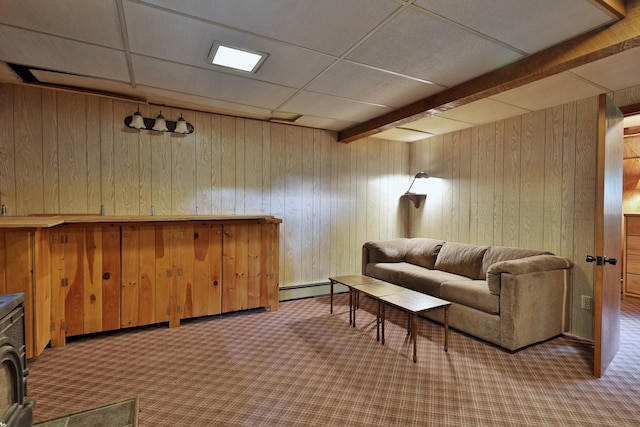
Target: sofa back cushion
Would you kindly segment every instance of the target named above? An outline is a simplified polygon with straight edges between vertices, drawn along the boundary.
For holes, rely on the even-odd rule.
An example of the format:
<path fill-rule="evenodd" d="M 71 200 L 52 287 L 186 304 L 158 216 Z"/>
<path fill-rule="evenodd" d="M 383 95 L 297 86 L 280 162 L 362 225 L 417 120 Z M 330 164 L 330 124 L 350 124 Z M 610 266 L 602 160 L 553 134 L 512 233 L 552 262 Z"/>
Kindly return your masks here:
<path fill-rule="evenodd" d="M 550 252 L 531 249 L 513 247 L 499 246 L 491 246 L 484 255 L 483 261 L 482 263 L 481 278 L 485 278 L 488 270 L 491 265 L 497 262 L 506 261 L 529 257 L 530 256 L 541 255 L 545 254 L 554 255 Z"/>
<path fill-rule="evenodd" d="M 366 242 L 362 247 L 368 251 L 368 263 L 374 263 L 399 262 L 404 262 L 407 248 L 407 242 L 410 240 L 406 238 L 397 238 L 388 240 L 374 241 Z"/>
<path fill-rule="evenodd" d="M 480 274 L 481 273 L 483 257 L 489 246 L 481 246 L 469 244 L 453 242 L 445 242 L 437 256 L 434 268 L 436 269 L 463 276 L 476 280 L 482 278 Z"/>
<path fill-rule="evenodd" d="M 411 238 L 407 243 L 405 262 L 430 269 L 434 269 L 437 256 L 445 242 L 429 238 Z"/>

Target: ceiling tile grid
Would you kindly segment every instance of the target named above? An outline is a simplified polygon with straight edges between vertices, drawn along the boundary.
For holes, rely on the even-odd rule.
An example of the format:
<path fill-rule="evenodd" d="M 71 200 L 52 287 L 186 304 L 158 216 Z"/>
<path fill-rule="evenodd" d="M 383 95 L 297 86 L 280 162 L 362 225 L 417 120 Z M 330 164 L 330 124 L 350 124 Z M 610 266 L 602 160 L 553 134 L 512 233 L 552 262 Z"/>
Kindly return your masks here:
<path fill-rule="evenodd" d="M 593 2 L 588 0 L 545 0 L 525 1 L 503 0 L 473 0 L 473 7 L 469 7 L 469 2 L 434 0 L 417 0 L 415 4 L 424 9 L 520 50 L 530 54 L 575 36 L 613 21 L 612 16 L 606 13 Z"/>
<path fill-rule="evenodd" d="M 428 14 L 411 9 L 407 9 L 365 41 L 346 57 L 350 60 L 389 70 L 445 86 L 452 86 L 513 62 L 522 56 L 521 54 Z"/>
<path fill-rule="evenodd" d="M 614 18 L 593 0 L 540 0 L 533 2 L 515 2 L 511 0 L 476 0 L 469 2 L 434 0 L 101 0 L 76 1 L 60 0 L 0 0 L 0 81 L 16 82 L 16 77 L 4 63 L 28 66 L 42 83 L 72 86 L 174 106 L 268 120 L 281 111 L 301 116 L 295 124 L 339 131 L 427 98 L 538 51 L 612 22 Z M 426 133 L 437 134 L 587 97 L 605 90 L 614 90 L 640 83 L 634 68 L 640 59 L 640 50 L 636 48 L 549 78 L 403 126 L 403 130 L 393 133 L 393 139 L 410 140 Z M 255 74 L 219 70 L 205 62 L 215 40 L 243 48 L 265 52 L 270 56 Z"/>
<path fill-rule="evenodd" d="M 427 82 L 417 80 L 343 60 L 315 80 L 308 86 L 307 90 L 335 96 L 343 97 L 365 102 L 375 103 L 397 108 L 431 95 L 440 91 L 444 88 Z"/>
<path fill-rule="evenodd" d="M 262 36 L 336 56 L 340 56 L 401 7 L 398 3 L 390 0 L 260 0 L 186 0 L 177 2 L 173 0 L 147 0 L 142 3 L 160 6 L 177 12 L 186 14 Z"/>

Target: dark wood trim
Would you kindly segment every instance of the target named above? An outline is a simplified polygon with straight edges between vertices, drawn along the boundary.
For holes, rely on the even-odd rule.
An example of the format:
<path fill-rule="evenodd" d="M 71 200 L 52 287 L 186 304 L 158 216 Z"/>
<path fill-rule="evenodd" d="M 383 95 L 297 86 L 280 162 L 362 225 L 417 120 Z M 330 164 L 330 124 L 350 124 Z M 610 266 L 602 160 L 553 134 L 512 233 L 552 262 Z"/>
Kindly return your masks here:
<path fill-rule="evenodd" d="M 391 112 L 338 132 L 338 141 L 347 143 L 390 129 L 500 93 L 504 91 L 522 86 L 622 52 L 640 46 L 640 0 L 626 0 L 626 17 L 606 27 L 595 30 L 527 57 L 510 65 L 486 74 L 423 99 Z M 599 0 L 598 4 L 612 6 L 616 1 Z"/>
<path fill-rule="evenodd" d="M 619 107 L 624 116 L 633 115 L 640 113 L 640 103 L 635 103 L 637 104 L 633 104 L 625 106 Z"/>
<path fill-rule="evenodd" d="M 593 0 L 593 2 L 602 6 L 606 10 L 610 13 L 620 18 L 624 18 L 626 14 L 625 0 Z"/>

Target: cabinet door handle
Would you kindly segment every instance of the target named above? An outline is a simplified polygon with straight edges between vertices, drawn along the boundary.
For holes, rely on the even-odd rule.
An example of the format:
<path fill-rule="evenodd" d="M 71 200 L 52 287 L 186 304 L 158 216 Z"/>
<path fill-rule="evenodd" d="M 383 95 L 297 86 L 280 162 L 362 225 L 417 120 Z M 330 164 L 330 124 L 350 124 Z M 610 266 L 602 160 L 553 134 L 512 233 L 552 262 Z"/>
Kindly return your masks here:
<path fill-rule="evenodd" d="M 216 280 L 213 281 L 213 286 L 218 286 L 218 281 Z"/>
<path fill-rule="evenodd" d="M 105 280 L 109 280 L 110 278 L 110 274 L 109 272 L 105 272 L 102 277 L 104 281 Z"/>

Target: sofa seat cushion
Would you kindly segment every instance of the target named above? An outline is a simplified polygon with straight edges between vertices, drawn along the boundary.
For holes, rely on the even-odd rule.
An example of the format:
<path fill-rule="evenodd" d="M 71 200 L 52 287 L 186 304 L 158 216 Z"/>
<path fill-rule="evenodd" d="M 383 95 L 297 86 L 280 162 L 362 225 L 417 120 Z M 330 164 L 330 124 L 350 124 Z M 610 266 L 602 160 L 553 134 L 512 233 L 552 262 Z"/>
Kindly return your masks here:
<path fill-rule="evenodd" d="M 466 277 L 472 279 L 484 279 L 481 273 L 483 257 L 489 246 L 481 246 L 463 243 L 447 242 L 442 246 L 435 263 L 435 269 L 444 271 Z"/>
<path fill-rule="evenodd" d="M 426 269 L 412 264 L 406 264 L 404 268 L 399 273 L 399 281 L 395 283 L 406 288 L 434 296 L 439 297 L 441 293 L 440 287 L 443 282 L 450 281 L 472 281 L 465 277 L 443 271 Z"/>
<path fill-rule="evenodd" d="M 490 293 L 487 282 L 483 280 L 459 280 L 455 281 L 448 281 L 441 284 L 440 291 L 440 297 L 448 301 L 466 306 L 491 314 L 499 314 L 500 310 L 500 297 Z"/>
<path fill-rule="evenodd" d="M 391 262 L 387 263 L 379 262 L 377 263 L 369 263 L 365 266 L 364 273 L 365 275 L 385 281 L 394 284 L 398 284 L 400 271 L 412 265 L 404 262 Z"/>

